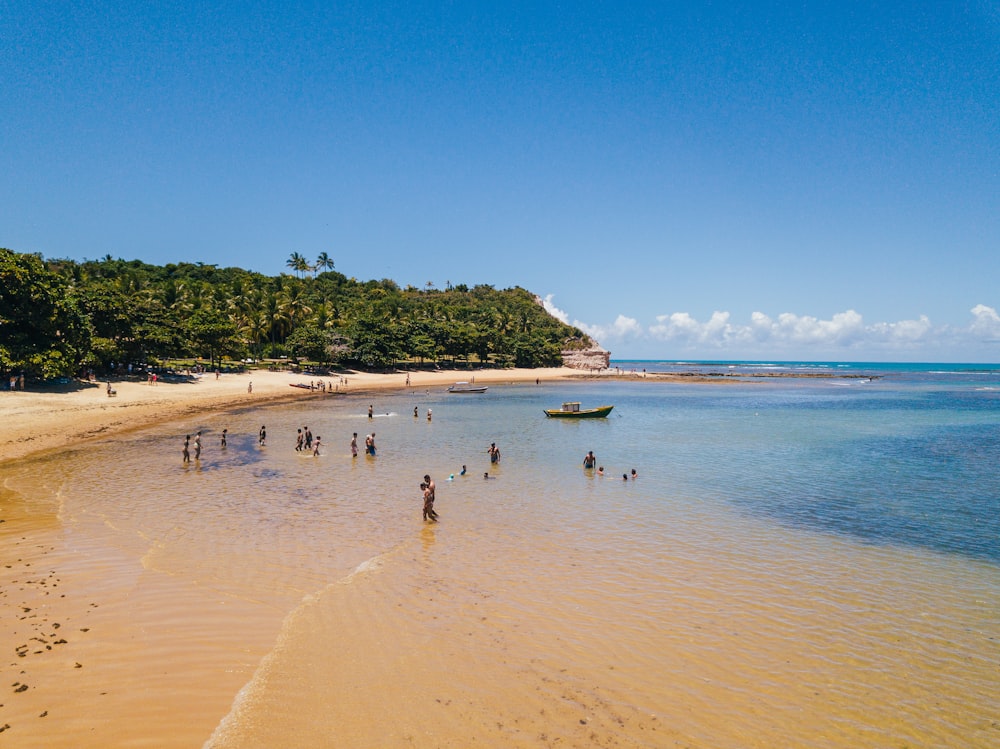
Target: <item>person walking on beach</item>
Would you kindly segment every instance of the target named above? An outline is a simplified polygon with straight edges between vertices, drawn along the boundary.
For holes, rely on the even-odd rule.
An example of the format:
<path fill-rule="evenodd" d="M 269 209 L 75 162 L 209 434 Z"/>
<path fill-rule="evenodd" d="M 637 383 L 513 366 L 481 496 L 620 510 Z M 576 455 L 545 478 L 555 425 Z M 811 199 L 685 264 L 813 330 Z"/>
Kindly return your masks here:
<path fill-rule="evenodd" d="M 319 456 L 320 452 L 321 442 L 321 437 L 317 436 L 314 443 L 313 450 L 313 457 Z"/>
<path fill-rule="evenodd" d="M 195 438 L 194 442 L 195 452 L 195 460 L 200 460 L 201 446 L 201 431 L 198 431 Z"/>
<path fill-rule="evenodd" d="M 221 448 L 227 448 L 227 432 L 228 432 L 227 428 L 223 428 L 221 436 Z"/>
<path fill-rule="evenodd" d="M 354 458 L 356 458 L 358 454 L 358 446 L 357 441 L 358 437 L 357 433 L 353 433 L 353 436 L 350 444 L 352 456 Z"/>
<path fill-rule="evenodd" d="M 251 394 L 253 390 L 253 384 L 251 380 L 249 383 L 248 381 L 248 394 Z"/>
<path fill-rule="evenodd" d="M 488 453 L 490 457 L 491 464 L 498 464 L 500 461 L 500 450 L 496 446 L 494 441 L 488 449 Z"/>
<path fill-rule="evenodd" d="M 189 442 L 190 444 L 190 435 L 186 435 L 185 438 L 182 450 L 182 460 L 184 464 L 188 464 L 190 461 Z"/>
<path fill-rule="evenodd" d="M 263 424 L 259 432 L 259 446 L 265 446 L 266 440 L 266 428 Z"/>
<path fill-rule="evenodd" d="M 596 458 L 593 451 L 589 451 L 585 456 L 583 460 L 583 467 L 586 469 L 593 469 L 596 463 Z"/>

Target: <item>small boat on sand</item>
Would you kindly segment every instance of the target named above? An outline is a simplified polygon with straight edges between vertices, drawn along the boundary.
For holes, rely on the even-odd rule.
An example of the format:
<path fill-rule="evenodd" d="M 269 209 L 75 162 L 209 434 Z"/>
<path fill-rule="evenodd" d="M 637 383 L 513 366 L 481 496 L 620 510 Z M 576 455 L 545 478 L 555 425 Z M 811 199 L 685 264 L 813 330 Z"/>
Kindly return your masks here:
<path fill-rule="evenodd" d="M 565 402 L 560 409 L 545 409 L 544 412 L 548 417 L 561 418 L 602 418 L 607 417 L 614 407 L 613 405 L 608 405 L 587 409 L 580 409 L 580 402 Z"/>
<path fill-rule="evenodd" d="M 481 393 L 486 391 L 489 387 L 482 385 L 477 385 L 464 381 L 455 383 L 446 390 L 451 393 Z"/>

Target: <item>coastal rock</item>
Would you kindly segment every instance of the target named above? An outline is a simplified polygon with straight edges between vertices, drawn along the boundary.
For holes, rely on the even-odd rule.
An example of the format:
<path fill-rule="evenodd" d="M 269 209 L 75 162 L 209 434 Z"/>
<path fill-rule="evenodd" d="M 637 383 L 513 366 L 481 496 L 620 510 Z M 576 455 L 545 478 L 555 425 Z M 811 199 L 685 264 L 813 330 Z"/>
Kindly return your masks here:
<path fill-rule="evenodd" d="M 609 368 L 610 362 L 610 353 L 595 342 L 589 347 L 584 349 L 565 350 L 561 352 L 564 366 L 576 369 L 588 370 Z"/>

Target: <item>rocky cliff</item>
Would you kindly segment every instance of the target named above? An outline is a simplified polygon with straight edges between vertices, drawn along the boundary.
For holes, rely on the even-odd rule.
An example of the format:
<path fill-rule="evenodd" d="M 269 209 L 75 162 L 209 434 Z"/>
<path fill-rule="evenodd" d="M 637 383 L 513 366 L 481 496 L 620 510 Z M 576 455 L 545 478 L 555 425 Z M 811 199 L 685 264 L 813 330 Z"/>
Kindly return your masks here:
<path fill-rule="evenodd" d="M 586 349 L 562 350 L 562 357 L 564 366 L 577 369 L 605 369 L 610 367 L 610 353 L 592 340 L 592 345 Z"/>

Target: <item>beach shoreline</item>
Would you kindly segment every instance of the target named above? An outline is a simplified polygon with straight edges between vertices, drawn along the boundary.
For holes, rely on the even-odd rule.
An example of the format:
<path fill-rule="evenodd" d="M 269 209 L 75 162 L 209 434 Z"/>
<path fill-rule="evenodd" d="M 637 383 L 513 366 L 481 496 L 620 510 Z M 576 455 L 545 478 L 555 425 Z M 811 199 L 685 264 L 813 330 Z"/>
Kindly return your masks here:
<path fill-rule="evenodd" d="M 0 413 L 10 416 L 0 449 L 0 542 L 8 556 L 0 571 L 0 636 L 8 652 L 8 697 L 0 701 L 0 740 L 27 747 L 201 746 L 218 748 L 279 745 L 293 734 L 301 746 L 437 746 L 476 743 L 486 747 L 686 745 L 741 748 L 748 735 L 835 747 L 894 743 L 983 743 L 996 684 L 982 644 L 996 638 L 987 600 L 997 575 L 979 560 L 787 523 L 754 506 L 755 493 L 815 491 L 804 467 L 785 469 L 797 440 L 833 428 L 828 444 L 872 426 L 865 408 L 844 424 L 845 406 L 866 404 L 867 396 L 831 399 L 828 390 L 783 374 L 754 380 L 752 420 L 744 391 L 733 398 L 707 383 L 750 383 L 736 377 L 615 370 L 566 369 L 411 372 L 347 375 L 347 388 L 335 375 L 333 395 L 292 386 L 311 377 L 287 372 L 172 377 L 159 383 L 112 381 L 66 383 L 47 392 L 0 392 Z M 538 406 L 604 381 L 629 418 L 563 424 L 543 418 Z M 426 472 L 438 478 L 442 523 L 420 523 L 417 484 Z M 324 451 L 319 457 L 293 451 L 290 436 L 304 423 L 322 427 Z M 380 457 L 350 457 L 348 435 L 378 426 Z M 202 461 L 180 464 L 180 437 L 204 427 L 209 437 Z M 446 395 L 447 385 L 471 379 L 491 386 L 488 397 Z M 580 467 L 579 457 L 592 446 L 612 470 L 604 479 Z M 488 482 L 478 479 L 493 438 L 506 454 Z M 749 497 L 745 505 L 720 496 L 718 474 Z M 434 420 L 408 417 L 411 406 L 434 406 Z M 616 480 L 627 461 L 639 467 L 640 480 Z M 787 408 L 786 387 L 813 394 Z M 265 421 L 273 444 L 259 447 L 256 427 Z M 222 423 L 231 431 L 227 450 L 217 448 Z M 738 717 L 720 726 L 719 703 Z M 468 460 L 470 475 L 448 473 Z"/>
<path fill-rule="evenodd" d="M 124 379 L 110 380 L 115 396 L 108 396 L 108 380 L 90 382 L 79 380 L 43 389 L 0 393 L 0 414 L 4 427 L 0 443 L 0 466 L 23 458 L 95 439 L 126 433 L 158 423 L 166 423 L 199 414 L 216 413 L 235 408 L 257 407 L 312 398 L 358 396 L 377 391 L 443 389 L 454 382 L 474 379 L 480 384 L 519 383 L 560 380 L 589 376 L 588 372 L 567 367 L 536 369 L 445 370 L 383 373 L 350 372 L 320 378 L 287 371 L 256 370 L 237 374 L 206 374 L 179 382 L 158 381 L 154 384 Z M 310 390 L 292 385 L 326 382 L 327 390 Z"/>
<path fill-rule="evenodd" d="M 187 376 L 181 381 L 158 380 L 155 384 L 134 379 L 111 379 L 114 397 L 107 395 L 108 380 L 76 380 L 42 389 L 0 392 L 0 414 L 4 427 L 0 440 L 0 466 L 29 456 L 96 439 L 129 432 L 158 423 L 167 423 L 199 414 L 218 413 L 229 409 L 266 406 L 309 398 L 360 396 L 368 392 L 443 389 L 455 382 L 472 380 L 487 385 L 576 380 L 620 380 L 686 384 L 741 384 L 792 379 L 870 378 L 870 375 L 795 372 L 739 374 L 696 371 L 674 372 L 625 370 L 613 367 L 598 371 L 564 366 L 551 368 L 408 371 L 377 373 L 350 371 L 321 378 L 288 371 L 254 370 L 246 372 Z M 316 382 L 316 391 L 291 386 Z M 326 382 L 327 391 L 319 389 L 319 382 Z"/>

